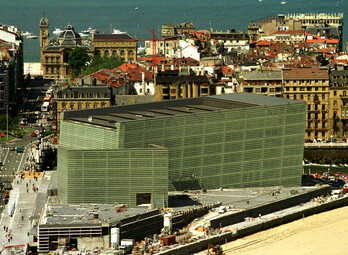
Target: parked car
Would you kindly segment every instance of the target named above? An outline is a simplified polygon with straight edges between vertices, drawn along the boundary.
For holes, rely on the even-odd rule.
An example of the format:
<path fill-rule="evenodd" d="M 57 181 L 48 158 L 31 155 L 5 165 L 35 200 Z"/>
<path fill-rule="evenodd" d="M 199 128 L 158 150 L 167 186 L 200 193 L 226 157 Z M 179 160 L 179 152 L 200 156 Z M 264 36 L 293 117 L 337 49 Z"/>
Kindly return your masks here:
<path fill-rule="evenodd" d="M 16 147 L 12 146 L 8 149 L 11 151 L 15 151 L 16 149 Z"/>
<path fill-rule="evenodd" d="M 308 143 L 312 143 L 314 142 L 310 139 L 305 139 L 305 141 L 303 142 Z"/>
<path fill-rule="evenodd" d="M 34 137 L 38 136 L 37 135 L 35 131 L 33 132 L 31 132 L 31 136 Z"/>

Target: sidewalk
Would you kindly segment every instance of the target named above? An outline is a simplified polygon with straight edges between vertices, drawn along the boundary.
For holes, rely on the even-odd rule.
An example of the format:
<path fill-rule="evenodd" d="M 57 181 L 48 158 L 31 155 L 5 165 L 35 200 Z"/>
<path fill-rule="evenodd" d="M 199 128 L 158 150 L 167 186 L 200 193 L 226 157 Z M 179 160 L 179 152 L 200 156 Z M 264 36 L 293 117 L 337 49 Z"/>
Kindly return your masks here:
<path fill-rule="evenodd" d="M 33 174 L 27 174 L 30 170 L 26 173 L 22 171 L 17 173 L 12 185 L 13 188 L 10 193 L 10 199 L 3 212 L 0 222 L 0 254 L 12 254 L 11 250 L 16 250 L 15 254 L 25 254 L 28 241 L 29 243 L 29 232 L 32 226 L 32 218 L 37 210 L 38 198 L 42 199 L 46 199 L 47 188 L 49 184 L 49 178 L 46 178 L 43 173 L 36 175 L 40 178 L 33 178 Z M 34 146 L 28 150 L 28 155 L 26 163 L 30 165 L 31 157 L 30 157 L 34 151 Z"/>

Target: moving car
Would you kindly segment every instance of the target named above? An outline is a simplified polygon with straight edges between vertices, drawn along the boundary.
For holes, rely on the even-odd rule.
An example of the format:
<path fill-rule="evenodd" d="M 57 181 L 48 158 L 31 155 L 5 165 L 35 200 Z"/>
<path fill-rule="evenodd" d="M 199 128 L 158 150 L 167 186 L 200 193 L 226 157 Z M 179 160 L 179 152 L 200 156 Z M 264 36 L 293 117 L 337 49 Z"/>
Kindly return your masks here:
<path fill-rule="evenodd" d="M 38 136 L 37 135 L 35 131 L 33 131 L 32 133 L 31 131 L 31 136 L 34 137 Z"/>

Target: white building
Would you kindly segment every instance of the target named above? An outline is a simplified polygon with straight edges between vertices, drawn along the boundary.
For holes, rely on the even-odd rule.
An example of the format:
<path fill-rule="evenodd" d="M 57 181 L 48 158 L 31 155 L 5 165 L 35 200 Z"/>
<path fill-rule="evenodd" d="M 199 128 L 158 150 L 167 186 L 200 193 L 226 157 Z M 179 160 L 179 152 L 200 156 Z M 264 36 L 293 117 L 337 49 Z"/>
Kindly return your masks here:
<path fill-rule="evenodd" d="M 185 58 L 189 57 L 198 61 L 200 61 L 200 54 L 198 51 L 198 47 L 191 43 L 193 42 L 180 40 L 179 42 L 179 46 L 177 50 L 176 57 L 179 58 Z"/>

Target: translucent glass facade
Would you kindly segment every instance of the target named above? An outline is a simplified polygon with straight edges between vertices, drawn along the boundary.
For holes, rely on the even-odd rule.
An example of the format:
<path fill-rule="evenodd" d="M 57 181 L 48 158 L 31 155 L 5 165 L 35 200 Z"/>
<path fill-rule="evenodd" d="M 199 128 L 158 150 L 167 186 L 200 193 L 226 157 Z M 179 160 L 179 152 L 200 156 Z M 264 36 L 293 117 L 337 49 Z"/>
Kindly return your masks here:
<path fill-rule="evenodd" d="M 198 179 L 201 186 L 205 188 L 234 187 L 256 187 L 280 185 L 285 186 L 301 186 L 301 181 L 306 104 L 297 104 L 266 107 L 259 107 L 218 112 L 204 114 L 147 120 L 125 122 L 121 124 L 120 143 L 124 148 L 145 147 L 151 143 L 157 144 L 168 148 L 169 154 L 169 188 L 173 189 L 171 182 L 180 178 L 194 176 Z"/>
<path fill-rule="evenodd" d="M 166 203 L 168 190 L 176 190 L 178 183 L 186 183 L 186 189 L 207 188 L 205 189 L 277 186 L 301 186 L 301 180 L 306 111 L 306 103 L 296 101 L 252 95 L 245 95 L 243 99 L 238 101 L 238 95 L 233 95 L 235 103 L 226 97 L 210 97 L 200 105 L 197 99 L 177 101 L 180 107 L 167 107 L 167 110 L 161 110 L 163 102 L 156 104 L 120 107 L 71 113 L 61 123 L 60 146 L 58 150 L 58 194 L 65 203 L 126 203 L 132 206 L 136 205 L 136 193 L 150 193 L 156 206 L 161 206 Z M 197 103 L 197 115 L 194 111 L 188 112 L 181 106 L 187 103 Z M 165 111 L 170 112 L 176 111 L 183 113 L 164 117 Z M 96 117 L 97 123 L 90 122 L 87 118 L 90 114 Z M 254 103 L 255 99 L 262 99 L 260 104 Z M 151 114 L 158 114 L 162 116 L 150 118 Z M 162 147 L 154 148 L 148 145 L 157 145 Z M 144 116 L 139 115 L 140 108 Z M 119 121 L 122 117 L 126 120 Z"/>

